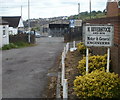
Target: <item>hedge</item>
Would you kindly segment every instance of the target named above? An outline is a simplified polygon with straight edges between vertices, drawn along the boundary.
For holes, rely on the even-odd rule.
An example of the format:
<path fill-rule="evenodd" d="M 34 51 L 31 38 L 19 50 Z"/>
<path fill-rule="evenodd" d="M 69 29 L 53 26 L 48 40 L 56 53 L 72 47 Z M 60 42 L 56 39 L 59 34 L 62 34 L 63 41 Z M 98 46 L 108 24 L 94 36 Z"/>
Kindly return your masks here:
<path fill-rule="evenodd" d="M 96 70 L 86 75 L 82 76 L 75 77 L 77 78 L 74 81 L 74 89 L 75 93 L 79 98 L 88 99 L 92 99 L 97 98 L 106 99 L 111 98 L 118 99 L 120 96 L 120 79 L 118 75 L 119 74 L 112 73 L 108 73 L 104 71 L 106 70 Z"/>

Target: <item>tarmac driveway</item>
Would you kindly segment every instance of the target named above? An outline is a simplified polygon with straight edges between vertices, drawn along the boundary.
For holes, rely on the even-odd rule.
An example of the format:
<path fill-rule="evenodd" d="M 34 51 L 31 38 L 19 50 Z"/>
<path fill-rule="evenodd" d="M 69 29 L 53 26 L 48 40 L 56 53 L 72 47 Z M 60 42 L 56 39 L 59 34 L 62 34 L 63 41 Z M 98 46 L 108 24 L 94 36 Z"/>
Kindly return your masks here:
<path fill-rule="evenodd" d="M 58 55 L 62 51 L 64 43 L 63 42 L 63 38 L 38 38 L 37 41 L 37 45 L 32 47 L 23 48 L 19 49 L 14 49 L 6 51 L 3 51 L 2 68 L 2 84 L 3 94 L 3 98 L 42 98 L 43 93 L 46 85 L 47 85 L 47 78 L 48 70 L 54 66 L 55 60 Z"/>

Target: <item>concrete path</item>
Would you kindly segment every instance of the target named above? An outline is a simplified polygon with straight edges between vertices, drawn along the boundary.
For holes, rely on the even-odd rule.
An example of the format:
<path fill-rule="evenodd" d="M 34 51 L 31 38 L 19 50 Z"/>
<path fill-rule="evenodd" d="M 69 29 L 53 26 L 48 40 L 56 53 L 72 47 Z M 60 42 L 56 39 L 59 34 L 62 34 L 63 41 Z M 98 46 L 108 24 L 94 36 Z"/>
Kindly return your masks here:
<path fill-rule="evenodd" d="M 38 38 L 37 41 L 37 46 L 24 48 L 18 49 L 14 49 L 6 51 L 3 51 L 2 68 L 2 72 L 3 70 L 2 76 L 3 80 L 2 81 L 3 87 L 2 85 L 3 93 L 3 98 L 42 98 L 43 93 L 46 85 L 47 85 L 47 78 L 48 70 L 53 67 L 58 54 L 63 50 L 63 44 L 64 46 L 63 39 L 64 38 Z"/>

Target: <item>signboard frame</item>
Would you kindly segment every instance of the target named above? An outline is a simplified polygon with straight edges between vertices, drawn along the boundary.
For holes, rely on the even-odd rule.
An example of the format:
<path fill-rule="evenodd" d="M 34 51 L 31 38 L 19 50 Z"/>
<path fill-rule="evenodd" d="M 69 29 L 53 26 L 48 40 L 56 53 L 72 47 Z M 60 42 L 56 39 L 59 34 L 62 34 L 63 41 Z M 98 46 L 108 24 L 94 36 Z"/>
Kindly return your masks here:
<path fill-rule="evenodd" d="M 114 35 L 114 26 L 111 24 L 84 24 L 83 27 L 83 40 L 86 47 L 109 47 L 113 46 L 113 45 L 114 37 L 113 39 Z M 88 28 L 89 26 L 89 33 L 88 31 L 87 27 Z M 100 29 L 102 30 L 99 30 Z M 104 32 L 105 31 L 107 32 Z"/>

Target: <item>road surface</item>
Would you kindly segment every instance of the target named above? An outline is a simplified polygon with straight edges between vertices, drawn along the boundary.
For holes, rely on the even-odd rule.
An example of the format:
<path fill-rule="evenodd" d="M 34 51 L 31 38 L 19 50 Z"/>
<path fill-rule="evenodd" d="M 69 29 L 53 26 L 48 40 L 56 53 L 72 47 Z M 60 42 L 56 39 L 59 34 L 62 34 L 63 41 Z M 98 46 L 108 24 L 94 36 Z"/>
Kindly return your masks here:
<path fill-rule="evenodd" d="M 55 60 L 58 55 L 63 49 L 64 44 L 63 42 L 63 38 L 38 38 L 37 41 L 37 45 L 32 47 L 23 48 L 19 49 L 15 49 L 4 51 L 3 50 L 2 65 L 2 78 L 3 78 L 2 82 L 3 86 L 2 85 L 3 93 L 3 98 L 42 98 L 42 96 L 44 92 L 45 87 L 47 84 L 47 78 L 48 70 L 54 66 Z"/>

